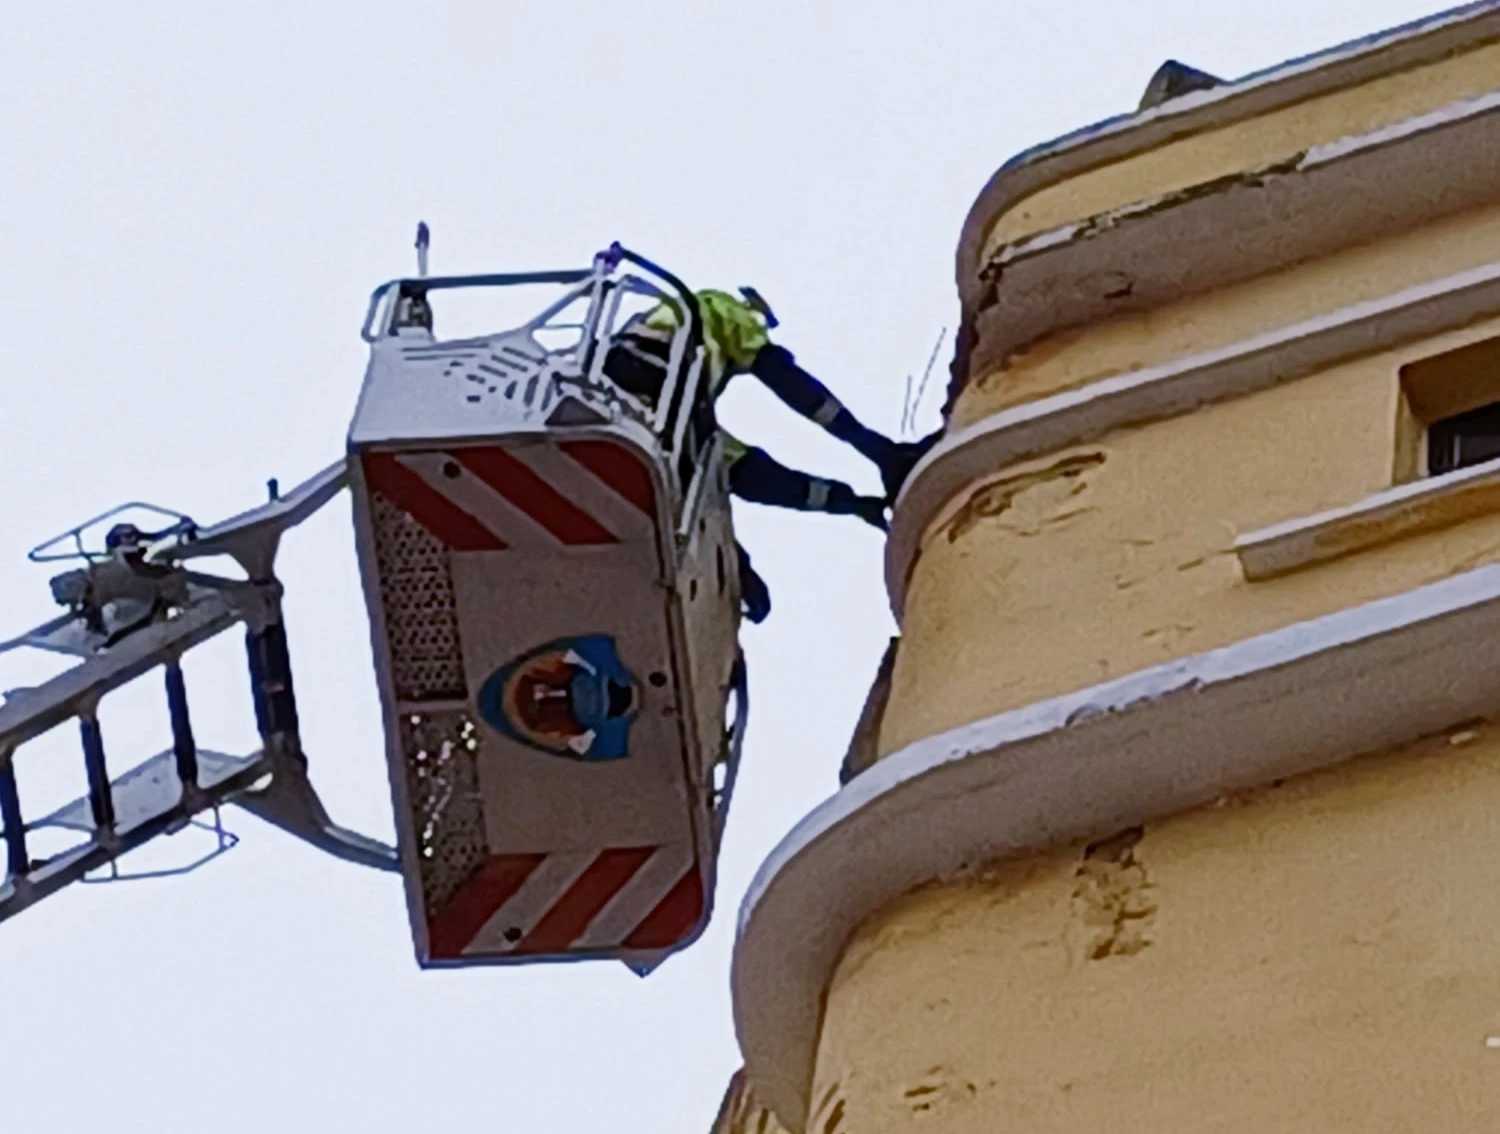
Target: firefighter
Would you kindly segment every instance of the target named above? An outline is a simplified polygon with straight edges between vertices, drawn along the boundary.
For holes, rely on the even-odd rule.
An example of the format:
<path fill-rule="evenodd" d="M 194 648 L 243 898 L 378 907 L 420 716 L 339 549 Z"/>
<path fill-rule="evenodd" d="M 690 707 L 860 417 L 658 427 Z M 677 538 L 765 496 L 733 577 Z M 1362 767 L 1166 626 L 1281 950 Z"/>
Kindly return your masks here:
<path fill-rule="evenodd" d="M 856 450 L 879 469 L 887 505 L 892 504 L 911 469 L 938 438 L 936 433 L 915 442 L 896 442 L 862 424 L 819 380 L 800 367 L 791 351 L 770 341 L 769 333 L 778 323 L 763 299 L 752 288 L 741 288 L 743 300 L 716 289 L 696 292 L 706 352 L 710 400 L 716 400 L 730 379 L 739 374 L 751 373 L 786 405 Z M 680 318 L 677 305 L 668 300 L 622 329 L 621 342 L 626 348 L 663 358 Z"/>
<path fill-rule="evenodd" d="M 694 415 L 693 427 L 701 438 L 719 432 L 731 494 L 749 502 L 797 510 L 856 516 L 885 531 L 887 499 L 861 495 L 844 482 L 818 477 L 781 465 L 762 448 L 746 445 L 717 425 L 713 413 L 713 400 L 722 389 L 729 370 L 721 363 L 730 353 L 741 354 L 746 324 L 735 325 L 733 314 L 727 319 L 718 318 L 714 335 L 709 335 L 705 317 L 705 337 L 718 344 L 709 350 L 710 392 Z M 604 373 L 621 388 L 654 406 L 665 382 L 667 358 L 672 331 L 657 309 L 647 320 L 638 320 L 624 329 L 606 355 Z M 737 545 L 742 596 L 746 615 L 754 623 L 763 622 L 770 612 L 770 592 L 742 547 Z"/>
<path fill-rule="evenodd" d="M 758 447 L 748 446 L 726 432 L 714 419 L 714 401 L 725 383 L 722 377 L 709 383 L 708 396 L 699 405 L 692 421 L 698 437 L 706 437 L 717 429 L 729 471 L 729 492 L 750 502 L 803 511 L 825 511 L 836 516 L 856 516 L 879 529 L 886 529 L 886 500 L 876 496 L 863 496 L 839 480 L 829 480 L 789 468 Z M 624 391 L 654 406 L 666 380 L 666 359 L 671 333 L 635 322 L 621 333 L 604 358 L 604 374 Z M 731 328 L 716 338 L 721 347 L 743 331 Z M 895 444 L 876 434 L 869 435 L 894 448 Z M 840 413 L 853 423 L 853 415 L 839 407 Z M 817 384 L 809 374 L 806 381 Z"/>

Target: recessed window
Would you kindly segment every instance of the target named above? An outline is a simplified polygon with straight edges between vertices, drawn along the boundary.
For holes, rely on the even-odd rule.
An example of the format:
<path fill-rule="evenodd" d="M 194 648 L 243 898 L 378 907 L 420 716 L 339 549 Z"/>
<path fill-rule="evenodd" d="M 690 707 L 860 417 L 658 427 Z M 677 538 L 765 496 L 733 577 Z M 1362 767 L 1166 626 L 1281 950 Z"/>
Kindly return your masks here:
<path fill-rule="evenodd" d="M 1490 404 L 1433 422 L 1427 430 L 1427 470 L 1429 475 L 1440 475 L 1500 457 L 1500 402 Z"/>
<path fill-rule="evenodd" d="M 1395 480 L 1400 483 L 1426 476 L 1438 476 L 1500 457 L 1500 338 L 1492 338 L 1411 363 L 1401 369 Z"/>

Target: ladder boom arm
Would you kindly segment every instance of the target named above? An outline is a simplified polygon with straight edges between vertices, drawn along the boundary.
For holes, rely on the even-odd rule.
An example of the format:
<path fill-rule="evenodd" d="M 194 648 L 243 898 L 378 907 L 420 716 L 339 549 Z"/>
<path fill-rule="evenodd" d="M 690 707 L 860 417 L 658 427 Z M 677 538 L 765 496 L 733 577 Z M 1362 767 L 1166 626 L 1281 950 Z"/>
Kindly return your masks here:
<path fill-rule="evenodd" d="M 158 836 L 180 830 L 199 814 L 231 802 L 323 851 L 352 862 L 387 871 L 399 870 L 396 849 L 333 823 L 309 779 L 301 741 L 274 560 L 282 534 L 317 512 L 347 486 L 346 462 L 341 458 L 286 494 L 210 527 L 197 530 L 186 524 L 152 546 L 145 559 L 95 561 L 83 575 L 104 601 L 141 598 L 127 584 L 152 578 L 168 584 L 165 603 L 150 606 L 145 619 L 109 636 L 76 612 L 51 621 L 0 647 L 28 646 L 78 657 L 78 665 L 36 686 L 10 691 L 0 703 L 0 840 L 4 845 L 5 871 L 0 876 L 0 922 Z M 252 692 L 263 748 L 250 756 L 227 756 L 197 748 L 189 721 L 180 658 L 194 647 L 243 622 L 245 628 Z M 101 698 L 157 668 L 164 668 L 174 747 L 117 777 L 110 778 L 97 716 Z M 29 822 L 23 815 L 13 762 L 18 748 L 73 718 L 80 722 L 89 794 L 43 819 Z M 34 861 L 28 847 L 27 833 L 46 826 L 82 832 L 83 841 L 53 857 Z M 238 580 L 184 570 L 181 560 L 221 555 L 233 557 L 250 577 Z"/>
<path fill-rule="evenodd" d="M 195 533 L 161 549 L 153 549 L 153 559 L 165 556 L 177 561 L 220 555 L 230 555 L 244 568 L 251 579 L 269 578 L 281 535 L 318 512 L 345 488 L 348 482 L 346 460 L 340 458 L 289 492 L 262 505 Z"/>

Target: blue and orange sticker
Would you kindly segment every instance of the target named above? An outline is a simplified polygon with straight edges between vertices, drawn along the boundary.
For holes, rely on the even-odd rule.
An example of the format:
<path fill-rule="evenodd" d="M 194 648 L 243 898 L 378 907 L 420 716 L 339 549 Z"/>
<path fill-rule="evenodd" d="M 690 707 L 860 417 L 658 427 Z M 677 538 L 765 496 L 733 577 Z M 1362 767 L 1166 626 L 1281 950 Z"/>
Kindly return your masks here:
<path fill-rule="evenodd" d="M 484 682 L 477 697 L 479 715 L 495 730 L 535 750 L 583 761 L 604 761 L 628 758 L 630 731 L 640 711 L 640 685 L 620 659 L 614 638 L 602 634 L 554 640 L 502 666 Z"/>

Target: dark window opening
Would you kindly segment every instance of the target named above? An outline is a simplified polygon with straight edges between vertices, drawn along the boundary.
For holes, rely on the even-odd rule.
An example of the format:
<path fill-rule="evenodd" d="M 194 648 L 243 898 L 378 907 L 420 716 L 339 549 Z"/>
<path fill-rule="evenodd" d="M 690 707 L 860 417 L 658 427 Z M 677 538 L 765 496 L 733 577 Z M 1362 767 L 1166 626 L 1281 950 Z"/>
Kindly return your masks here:
<path fill-rule="evenodd" d="M 1500 457 L 1500 401 L 1432 422 L 1428 429 L 1427 442 L 1429 475 L 1441 475 Z"/>

